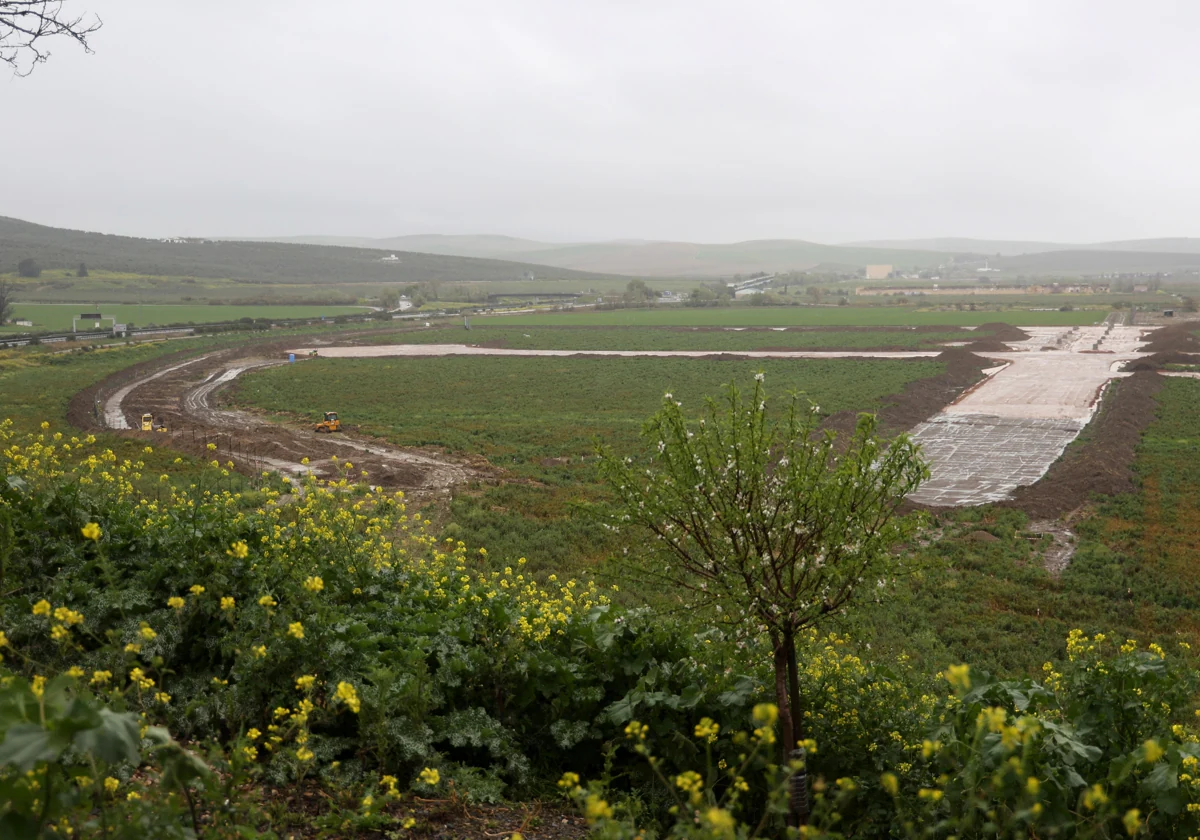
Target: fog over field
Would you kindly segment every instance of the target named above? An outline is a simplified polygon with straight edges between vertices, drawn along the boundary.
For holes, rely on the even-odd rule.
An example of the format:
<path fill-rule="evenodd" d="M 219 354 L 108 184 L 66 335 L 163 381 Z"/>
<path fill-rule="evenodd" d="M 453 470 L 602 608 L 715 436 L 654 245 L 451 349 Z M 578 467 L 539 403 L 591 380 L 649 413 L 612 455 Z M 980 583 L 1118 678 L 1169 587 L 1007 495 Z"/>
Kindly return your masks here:
<path fill-rule="evenodd" d="M 1038 243 L 1081 243 L 1189 235 L 1200 212 L 1200 171 L 1191 165 L 1199 112 L 1193 44 L 1200 6 L 1164 2 L 1136 8 L 1110 0 L 976 4 L 871 0 L 841 3 L 609 2 L 358 2 L 337 6 L 269 0 L 147 5 L 133 0 L 92 0 L 71 9 L 98 13 L 105 26 L 91 38 L 94 55 L 62 42 L 30 78 L 0 80 L 10 130 L 0 135 L 5 174 L 0 213 L 49 225 L 131 235 L 395 237 L 424 234 L 501 234 L 549 244 L 626 238 L 702 242 L 784 238 L 833 243 L 958 236 Z"/>

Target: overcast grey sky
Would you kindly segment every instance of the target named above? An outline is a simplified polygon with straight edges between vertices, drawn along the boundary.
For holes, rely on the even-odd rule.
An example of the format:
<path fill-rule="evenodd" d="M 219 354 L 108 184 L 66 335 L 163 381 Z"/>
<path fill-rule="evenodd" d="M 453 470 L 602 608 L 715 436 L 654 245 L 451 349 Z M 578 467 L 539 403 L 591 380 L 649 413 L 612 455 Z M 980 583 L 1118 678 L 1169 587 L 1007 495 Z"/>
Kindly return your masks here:
<path fill-rule="evenodd" d="M 96 11 L 105 21 L 90 56 L 65 41 L 30 78 L 0 80 L 0 213 L 41 223 L 136 235 L 220 235 L 497 233 L 559 241 L 626 237 L 710 241 L 789 237 L 822 241 L 946 235 L 1082 241 L 1200 234 L 1200 3 L 1112 0 L 723 2 L 640 0 L 338 0 L 68 0 L 69 9 Z"/>

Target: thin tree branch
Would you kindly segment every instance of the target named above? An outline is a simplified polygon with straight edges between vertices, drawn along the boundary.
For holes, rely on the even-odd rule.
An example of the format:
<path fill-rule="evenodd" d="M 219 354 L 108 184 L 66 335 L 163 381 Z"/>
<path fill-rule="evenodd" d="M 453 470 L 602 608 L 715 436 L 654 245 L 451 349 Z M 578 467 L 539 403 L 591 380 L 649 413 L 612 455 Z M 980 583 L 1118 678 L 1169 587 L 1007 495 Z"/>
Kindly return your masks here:
<path fill-rule="evenodd" d="M 12 67 L 14 74 L 20 77 L 28 76 L 38 64 L 44 63 L 52 55 L 46 47 L 47 40 L 58 38 L 74 41 L 89 54 L 93 53 L 88 38 L 104 25 L 98 16 L 64 14 L 63 8 L 67 0 L 0 0 L 0 62 Z"/>

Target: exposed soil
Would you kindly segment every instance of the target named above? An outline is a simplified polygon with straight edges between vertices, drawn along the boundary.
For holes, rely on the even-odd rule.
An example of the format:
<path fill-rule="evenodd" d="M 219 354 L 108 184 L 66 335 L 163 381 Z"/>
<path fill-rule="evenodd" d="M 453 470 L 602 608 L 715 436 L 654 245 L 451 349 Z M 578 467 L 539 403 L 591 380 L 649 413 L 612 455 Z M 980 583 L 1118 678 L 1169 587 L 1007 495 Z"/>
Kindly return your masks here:
<path fill-rule="evenodd" d="M 564 811 L 560 804 L 546 805 L 535 803 L 506 806 L 456 806 L 447 802 L 429 802 L 418 800 L 405 809 L 405 814 L 418 820 L 412 831 L 412 836 L 434 840 L 505 840 L 518 831 L 526 840 L 580 840 L 590 834 L 586 820 L 573 811 Z"/>
<path fill-rule="evenodd" d="M 266 469 L 294 476 L 311 473 L 326 479 L 342 475 L 352 463 L 352 475 L 376 485 L 423 495 L 448 491 L 450 487 L 470 481 L 494 479 L 499 473 L 482 458 L 451 456 L 433 448 L 397 448 L 375 438 L 353 435 L 353 428 L 338 434 L 318 434 L 311 429 L 268 423 L 251 413 L 219 407 L 216 402 L 219 392 L 245 370 L 283 363 L 287 342 L 264 341 L 198 355 L 183 352 L 128 368 L 77 394 L 71 401 L 68 418 L 80 428 L 105 428 L 124 421 L 135 428 L 121 433 L 151 442 L 161 441 L 175 449 L 222 462 L 231 461 L 239 471 L 254 475 Z M 135 418 L 147 412 L 166 424 L 167 432 L 141 432 Z M 100 419 L 96 415 L 96 405 L 101 406 Z"/>
<path fill-rule="evenodd" d="M 1029 334 L 1020 328 L 1004 322 L 989 322 L 978 327 L 977 333 L 989 333 L 991 337 L 999 341 L 1012 342 L 1021 342 L 1029 339 Z"/>
<path fill-rule="evenodd" d="M 1112 383 L 1098 413 L 1077 441 L 1069 447 L 1037 484 L 1018 488 L 1009 499 L 997 504 L 1022 510 L 1037 519 L 1056 519 L 1083 506 L 1093 494 L 1115 494 L 1135 490 L 1132 467 L 1136 448 L 1145 429 L 1154 418 L 1156 407 L 1154 397 L 1163 384 L 1163 378 L 1151 371 L 1142 371 Z"/>
<path fill-rule="evenodd" d="M 1150 335 L 1150 339 L 1143 349 L 1153 354 L 1139 359 L 1127 367 L 1128 370 L 1138 371 L 1161 370 L 1169 364 L 1200 364 L 1200 356 L 1191 354 L 1200 354 L 1200 340 L 1193 331 L 1200 328 L 1200 324 L 1194 321 L 1183 321 L 1156 330 Z"/>
<path fill-rule="evenodd" d="M 900 393 L 889 398 L 877 413 L 881 432 L 886 435 L 895 435 L 909 430 L 957 399 L 966 391 L 983 379 L 982 369 L 995 366 L 994 362 L 975 355 L 965 348 L 948 348 L 933 359 L 946 364 L 946 370 L 939 375 L 910 382 Z M 853 432 L 859 411 L 841 411 L 830 416 L 823 426 L 842 436 Z"/>
<path fill-rule="evenodd" d="M 391 826 L 377 830 L 360 829 L 353 833 L 355 837 L 384 839 L 401 836 L 431 840 L 507 840 L 517 831 L 527 840 L 581 840 L 590 834 L 586 820 L 563 802 L 546 803 L 537 801 L 491 805 L 468 803 L 462 799 L 427 799 L 407 793 L 399 801 L 380 801 L 379 812 L 393 819 Z M 299 840 L 328 835 L 333 799 L 318 783 L 308 781 L 288 787 L 262 789 L 263 799 L 269 810 L 288 814 L 286 824 L 272 826 L 284 835 Z M 415 822 L 410 829 L 400 830 L 398 826 L 410 819 Z M 202 824 L 207 815 L 201 814 Z M 326 824 L 319 825 L 322 817 Z"/>
<path fill-rule="evenodd" d="M 1029 522 L 1027 529 L 1031 535 L 1049 540 L 1049 544 L 1042 552 L 1042 562 L 1045 569 L 1051 574 L 1057 577 L 1066 569 L 1076 550 L 1076 536 L 1061 520 L 1034 520 Z"/>
<path fill-rule="evenodd" d="M 1019 328 L 1006 323 L 998 322 L 992 322 L 980 326 L 977 332 L 981 334 L 985 333 L 989 334 L 967 344 L 965 348 L 972 351 L 987 352 L 1003 352 L 1011 350 L 1008 344 L 1028 340 L 1029 334 Z"/>
<path fill-rule="evenodd" d="M 1126 370 L 1131 371 L 1154 371 L 1166 369 L 1167 365 L 1174 364 L 1195 365 L 1200 363 L 1200 355 L 1185 352 L 1163 351 L 1137 359 L 1127 365 Z"/>
<path fill-rule="evenodd" d="M 1182 321 L 1170 326 L 1160 328 L 1151 333 L 1149 342 L 1143 347 L 1144 351 L 1152 353 L 1174 353 L 1179 352 L 1200 353 L 1200 340 L 1193 331 L 1200 328 L 1200 324 L 1188 321 Z"/>

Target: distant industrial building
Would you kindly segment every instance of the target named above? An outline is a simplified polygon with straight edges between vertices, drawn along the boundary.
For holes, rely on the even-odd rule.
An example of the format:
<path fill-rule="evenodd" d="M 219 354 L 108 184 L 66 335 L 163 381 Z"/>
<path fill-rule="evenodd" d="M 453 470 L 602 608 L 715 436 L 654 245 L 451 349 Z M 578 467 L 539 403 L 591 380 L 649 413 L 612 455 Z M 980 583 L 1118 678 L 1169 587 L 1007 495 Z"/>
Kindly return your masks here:
<path fill-rule="evenodd" d="M 867 265 L 865 269 L 867 280 L 876 280 L 887 279 L 893 272 L 893 265 Z"/>

